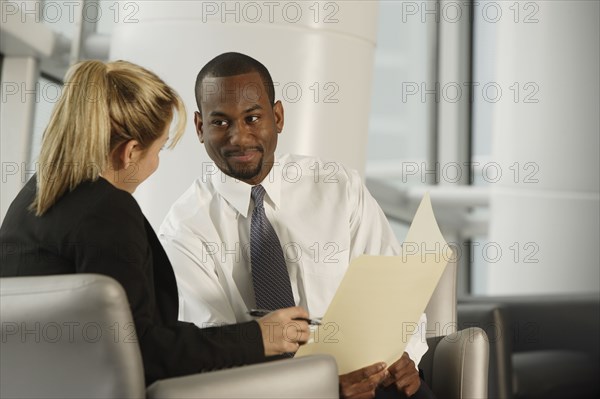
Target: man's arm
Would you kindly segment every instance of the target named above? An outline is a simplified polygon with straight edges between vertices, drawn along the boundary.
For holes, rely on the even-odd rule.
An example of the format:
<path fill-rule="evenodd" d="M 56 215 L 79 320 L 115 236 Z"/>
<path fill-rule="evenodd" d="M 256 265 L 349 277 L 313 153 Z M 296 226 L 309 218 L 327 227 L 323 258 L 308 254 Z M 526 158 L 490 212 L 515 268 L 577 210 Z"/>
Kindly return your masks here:
<path fill-rule="evenodd" d="M 350 220 L 350 232 L 352 240 L 351 251 L 351 259 L 364 254 L 371 255 L 399 255 L 401 251 L 401 246 L 386 217 L 379 205 L 369 192 L 356 171 L 349 171 L 348 198 L 351 199 L 353 212 Z"/>
<path fill-rule="evenodd" d="M 236 323 L 236 316 L 220 281 L 214 259 L 200 237 L 195 236 L 181 232 L 175 237 L 164 233 L 160 234 L 160 240 L 170 260 L 176 275 L 180 301 L 179 318 L 186 321 L 192 322 L 202 328 L 216 325 Z"/>

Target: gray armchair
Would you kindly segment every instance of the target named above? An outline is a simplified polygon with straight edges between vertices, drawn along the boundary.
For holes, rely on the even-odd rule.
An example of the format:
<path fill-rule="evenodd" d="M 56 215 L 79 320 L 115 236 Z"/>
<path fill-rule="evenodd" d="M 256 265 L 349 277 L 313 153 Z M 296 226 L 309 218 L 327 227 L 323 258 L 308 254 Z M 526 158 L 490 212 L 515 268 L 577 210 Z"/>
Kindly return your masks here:
<path fill-rule="evenodd" d="M 429 349 L 419 364 L 424 373 L 426 381 L 438 398 L 487 398 L 488 384 L 489 346 L 486 333 L 481 328 L 473 327 L 457 331 L 456 268 L 456 263 L 451 262 L 447 266 L 425 310 L 428 318 L 427 327 L 427 338 Z"/>
<path fill-rule="evenodd" d="M 121 286 L 108 276 L 77 274 L 55 276 L 0 278 L 0 319 L 2 330 L 0 345 L 0 398 L 217 398 L 221 397 L 252 398 L 338 398 L 337 368 L 334 359 L 325 355 L 286 360 L 158 381 L 146 389 L 144 381 L 142 361 L 126 296 Z"/>

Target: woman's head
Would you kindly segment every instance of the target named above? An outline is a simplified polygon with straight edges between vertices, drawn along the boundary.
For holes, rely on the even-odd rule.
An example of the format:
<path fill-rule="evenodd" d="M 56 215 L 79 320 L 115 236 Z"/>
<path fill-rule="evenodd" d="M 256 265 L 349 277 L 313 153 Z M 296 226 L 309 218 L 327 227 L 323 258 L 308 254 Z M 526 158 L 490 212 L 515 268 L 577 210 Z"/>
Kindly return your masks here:
<path fill-rule="evenodd" d="M 171 142 L 170 148 L 180 139 L 185 126 L 185 111 L 183 102 L 176 92 L 153 73 L 137 65 L 124 61 L 106 63 L 99 61 L 84 61 L 75 65 L 68 71 L 62 95 L 57 104 L 44 134 L 39 161 L 37 195 L 33 205 L 36 214 L 41 215 L 66 192 L 73 189 L 83 181 L 97 179 L 100 174 L 119 187 L 132 192 L 157 166 L 157 146 L 162 147 L 167 138 L 167 130 L 177 112 L 177 124 Z M 128 183 L 121 187 L 124 176 Z M 148 156 L 156 158 L 149 161 Z"/>

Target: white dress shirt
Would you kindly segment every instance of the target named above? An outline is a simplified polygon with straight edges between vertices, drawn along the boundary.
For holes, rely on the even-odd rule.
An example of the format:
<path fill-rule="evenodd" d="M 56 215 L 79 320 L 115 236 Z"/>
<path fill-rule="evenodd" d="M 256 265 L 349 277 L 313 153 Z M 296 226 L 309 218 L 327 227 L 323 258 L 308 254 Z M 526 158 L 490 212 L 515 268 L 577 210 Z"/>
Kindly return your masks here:
<path fill-rule="evenodd" d="M 306 309 L 313 318 L 323 317 L 351 260 L 361 254 L 382 255 L 399 255 L 400 246 L 382 211 L 362 182 L 358 173 L 335 162 L 326 162 L 316 158 L 293 155 L 285 155 L 277 158 L 270 173 L 261 183 L 266 191 L 264 206 L 266 214 L 280 240 L 284 253 L 296 304 Z M 180 294 L 180 319 L 205 327 L 223 323 L 228 324 L 251 320 L 247 310 L 255 307 L 250 260 L 250 225 L 253 206 L 250 185 L 227 176 L 214 165 L 173 204 L 158 233 L 175 270 Z M 410 336 L 406 351 L 417 365 L 427 349 L 425 338 L 425 315 L 422 315 L 418 334 Z M 398 332 L 400 341 L 404 332 Z"/>

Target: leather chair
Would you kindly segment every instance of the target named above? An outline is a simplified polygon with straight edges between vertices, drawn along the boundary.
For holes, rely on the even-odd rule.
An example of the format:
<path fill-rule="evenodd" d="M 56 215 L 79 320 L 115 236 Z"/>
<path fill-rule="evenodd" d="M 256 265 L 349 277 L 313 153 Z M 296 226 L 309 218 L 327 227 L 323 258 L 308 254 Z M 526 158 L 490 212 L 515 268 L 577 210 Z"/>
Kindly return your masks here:
<path fill-rule="evenodd" d="M 438 398 L 487 398 L 488 386 L 489 345 L 486 333 L 481 328 L 473 327 L 457 331 L 456 268 L 456 263 L 450 262 L 447 266 L 425 310 L 428 319 L 427 324 L 427 340 L 429 349 L 418 366 L 423 370 L 426 382 Z"/>
<path fill-rule="evenodd" d="M 461 298 L 458 308 L 459 326 L 480 326 L 487 331 L 490 338 L 490 375 L 489 398 L 517 398 L 521 399 L 574 397 L 581 398 L 600 398 L 600 385 L 597 376 L 600 372 L 600 338 L 600 297 L 596 294 L 578 294 L 574 295 L 549 295 L 470 297 Z"/>
<path fill-rule="evenodd" d="M 338 398 L 337 367 L 333 358 L 324 355 L 278 361 L 158 381 L 146 389 L 144 381 L 142 361 L 126 295 L 118 282 L 106 276 L 85 274 L 51 276 L 0 278 L 0 319 L 2 332 L 0 346 L 0 398 L 217 398 L 221 397 L 252 398 Z"/>
<path fill-rule="evenodd" d="M 458 304 L 458 328 L 464 328 L 477 326 L 482 328 L 487 333 L 489 345 L 488 399 L 509 399 L 513 397 L 513 370 L 511 358 L 512 351 L 512 342 L 509 329 L 510 324 L 508 311 L 505 307 L 497 303 L 478 303 L 480 302 L 466 303 L 462 302 Z"/>

